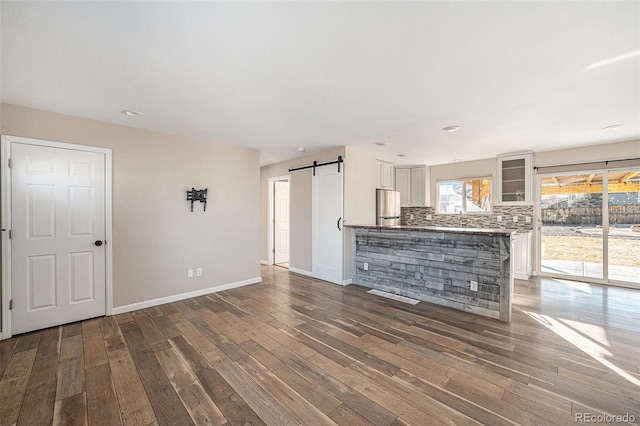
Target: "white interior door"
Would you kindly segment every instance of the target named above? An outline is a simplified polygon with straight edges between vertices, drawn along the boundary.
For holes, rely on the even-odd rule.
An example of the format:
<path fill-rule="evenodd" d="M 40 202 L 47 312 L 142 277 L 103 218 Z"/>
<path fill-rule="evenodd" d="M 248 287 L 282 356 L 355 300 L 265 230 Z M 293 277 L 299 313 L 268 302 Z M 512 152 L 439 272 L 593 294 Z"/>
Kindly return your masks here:
<path fill-rule="evenodd" d="M 12 333 L 16 334 L 98 316 L 105 314 L 105 183 L 105 154 L 16 143 L 11 144 L 12 219 L 11 287 L 13 306 L 11 313 Z"/>
<path fill-rule="evenodd" d="M 343 269 L 343 248 L 342 225 L 343 203 L 343 173 L 339 172 L 336 164 L 317 168 L 313 180 L 312 198 L 313 226 L 312 238 L 313 244 L 313 273 L 317 278 L 342 285 Z"/>
<path fill-rule="evenodd" d="M 278 264 L 281 263 L 289 262 L 289 181 L 274 181 L 274 263 Z"/>

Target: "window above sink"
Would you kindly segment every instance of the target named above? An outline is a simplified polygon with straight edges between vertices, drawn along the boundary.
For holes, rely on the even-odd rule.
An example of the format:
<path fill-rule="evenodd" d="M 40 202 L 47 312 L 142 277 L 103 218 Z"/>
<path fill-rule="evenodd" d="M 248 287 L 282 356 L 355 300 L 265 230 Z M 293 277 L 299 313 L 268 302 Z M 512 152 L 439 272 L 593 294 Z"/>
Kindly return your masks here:
<path fill-rule="evenodd" d="M 480 178 L 457 179 L 441 180 L 436 183 L 437 195 L 437 213 L 441 214 L 480 213 L 491 213 L 491 177 L 478 177 Z"/>

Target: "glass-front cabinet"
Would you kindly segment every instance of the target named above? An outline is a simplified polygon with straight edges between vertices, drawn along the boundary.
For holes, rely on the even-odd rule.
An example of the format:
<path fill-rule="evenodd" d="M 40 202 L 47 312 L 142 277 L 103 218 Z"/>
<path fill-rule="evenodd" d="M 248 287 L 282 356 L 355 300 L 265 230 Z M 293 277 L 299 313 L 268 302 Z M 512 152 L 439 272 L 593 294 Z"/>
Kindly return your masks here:
<path fill-rule="evenodd" d="M 525 205 L 532 204 L 531 165 L 532 153 L 520 153 L 500 156 L 497 157 L 497 171 L 498 175 L 497 184 L 497 203 L 500 205 Z"/>

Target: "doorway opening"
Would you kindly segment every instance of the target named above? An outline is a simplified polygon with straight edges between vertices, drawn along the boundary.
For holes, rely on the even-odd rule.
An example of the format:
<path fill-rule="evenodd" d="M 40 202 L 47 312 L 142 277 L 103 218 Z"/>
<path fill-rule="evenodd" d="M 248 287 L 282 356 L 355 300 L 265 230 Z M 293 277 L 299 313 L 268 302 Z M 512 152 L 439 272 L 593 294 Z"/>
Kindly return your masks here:
<path fill-rule="evenodd" d="M 289 269 L 290 259 L 290 176 L 282 176 L 269 179 L 269 199 L 270 203 L 269 212 L 269 264 Z"/>
<path fill-rule="evenodd" d="M 640 288 L 640 202 L 640 168 L 626 169 L 609 169 L 539 175 L 538 183 L 539 205 L 539 270 L 544 275 L 556 277 L 572 277 L 587 281 Z"/>

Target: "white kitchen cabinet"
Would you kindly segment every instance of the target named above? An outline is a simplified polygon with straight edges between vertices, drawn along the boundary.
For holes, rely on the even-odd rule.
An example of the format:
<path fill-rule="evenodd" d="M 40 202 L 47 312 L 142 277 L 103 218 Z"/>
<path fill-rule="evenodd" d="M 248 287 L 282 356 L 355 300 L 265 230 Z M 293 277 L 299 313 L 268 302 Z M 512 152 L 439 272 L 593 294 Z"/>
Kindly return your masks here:
<path fill-rule="evenodd" d="M 411 168 L 411 206 L 429 206 L 428 191 L 429 186 L 428 183 L 429 171 L 426 166 Z"/>
<path fill-rule="evenodd" d="M 395 170 L 395 190 L 400 192 L 401 206 L 406 207 L 410 206 L 421 207 L 430 206 L 430 170 L 428 166 L 417 166 L 413 167 L 397 167 Z"/>
<path fill-rule="evenodd" d="M 505 155 L 497 157 L 497 204 L 502 205 L 527 205 L 532 204 L 532 187 L 531 182 L 532 178 L 531 165 L 532 153 L 523 153 L 521 154 Z"/>
<path fill-rule="evenodd" d="M 401 207 L 405 207 L 410 206 L 411 196 L 411 187 L 410 183 L 411 175 L 411 168 L 395 168 L 395 190 L 400 192 Z"/>
<path fill-rule="evenodd" d="M 525 280 L 530 278 L 532 271 L 532 262 L 531 258 L 532 252 L 532 231 L 527 232 L 518 232 L 513 235 L 515 242 L 513 246 L 514 268 L 514 278 Z"/>
<path fill-rule="evenodd" d="M 379 160 L 376 161 L 378 172 L 377 189 L 393 189 L 393 179 L 394 175 L 393 170 L 393 164 Z"/>

